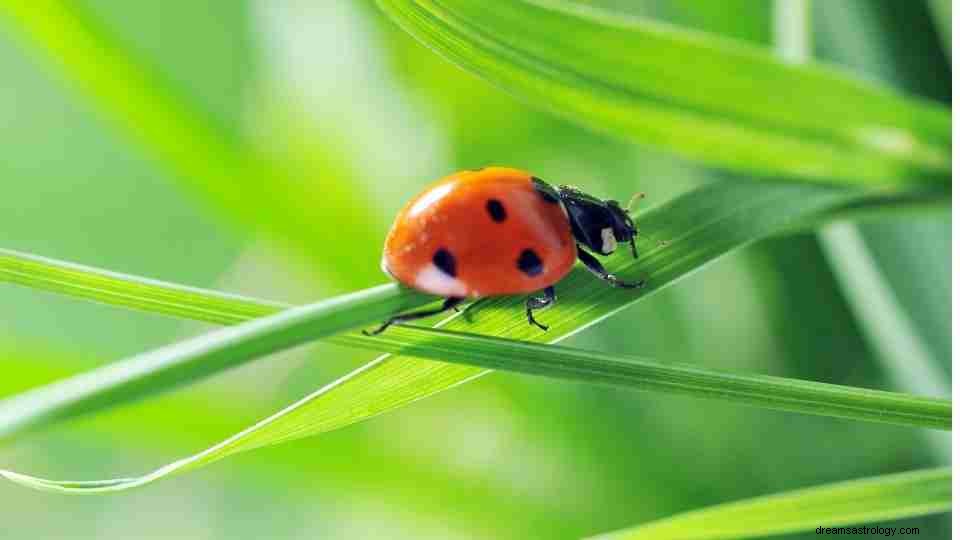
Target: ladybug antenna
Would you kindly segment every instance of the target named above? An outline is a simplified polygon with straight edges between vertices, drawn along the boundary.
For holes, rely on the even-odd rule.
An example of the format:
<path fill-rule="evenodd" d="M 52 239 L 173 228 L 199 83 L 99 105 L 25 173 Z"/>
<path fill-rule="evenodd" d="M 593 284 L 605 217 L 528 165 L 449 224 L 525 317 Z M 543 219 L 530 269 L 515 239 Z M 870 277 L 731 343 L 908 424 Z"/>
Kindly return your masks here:
<path fill-rule="evenodd" d="M 646 194 L 642 192 L 638 192 L 631 197 L 628 202 L 627 206 L 627 210 L 629 211 L 633 210 L 635 203 L 640 200 L 645 198 Z"/>

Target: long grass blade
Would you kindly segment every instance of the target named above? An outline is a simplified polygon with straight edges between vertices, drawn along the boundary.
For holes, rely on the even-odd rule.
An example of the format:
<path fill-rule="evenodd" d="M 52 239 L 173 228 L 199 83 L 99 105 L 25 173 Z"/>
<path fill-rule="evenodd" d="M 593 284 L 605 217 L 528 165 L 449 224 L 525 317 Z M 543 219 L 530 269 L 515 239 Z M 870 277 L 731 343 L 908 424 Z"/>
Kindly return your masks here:
<path fill-rule="evenodd" d="M 273 316 L 250 321 L 240 326 L 225 329 L 142 354 L 0 401 L 0 437 L 58 420 L 94 412 L 117 404 L 144 398 L 189 382 L 193 382 L 264 355 L 385 318 L 394 313 L 430 302 L 432 298 L 392 284 L 388 284 L 300 307 L 288 309 Z"/>
<path fill-rule="evenodd" d="M 632 528 L 594 537 L 598 540 L 715 540 L 755 538 L 798 532 L 812 533 L 820 527 L 842 529 L 825 534 L 869 534 L 873 536 L 893 536 L 881 522 L 889 520 L 950 511 L 952 497 L 951 472 L 948 467 L 887 475 L 836 483 L 745 500 L 692 511 Z M 845 526 L 854 526 L 858 531 L 845 531 Z M 880 531 L 871 533 L 870 528 L 885 527 Z"/>
<path fill-rule="evenodd" d="M 446 322 L 449 329 L 540 343 L 555 343 L 607 317 L 716 259 L 724 253 L 836 208 L 844 208 L 860 196 L 859 192 L 797 184 L 770 184 L 722 182 L 699 189 L 636 217 L 637 226 L 654 240 L 641 246 L 639 259 L 634 260 L 623 254 L 609 259 L 608 268 L 626 278 L 643 274 L 650 284 L 643 290 L 624 291 L 612 289 L 578 268 L 558 286 L 561 304 L 543 314 L 552 331 L 545 333 L 528 326 L 522 314 L 522 298 L 496 298 L 473 310 L 471 317 L 457 316 Z M 385 355 L 218 445 L 142 477 L 105 482 L 83 483 L 59 483 L 11 473 L 7 477 L 42 489 L 88 493 L 126 489 L 215 461 L 234 453 L 329 431 L 369 418 L 471 380 L 489 371 L 480 367 L 436 362 L 408 356 Z M 171 290 L 170 298 L 185 294 L 188 305 L 183 309 L 154 301 L 164 292 L 152 289 L 144 305 L 161 306 L 165 313 L 201 313 L 195 307 L 197 289 Z M 103 292 L 86 295 L 108 301 L 120 297 L 126 306 L 137 304 L 115 291 L 129 288 L 129 284 L 109 285 L 91 278 Z M 942 414 L 943 403 L 916 403 L 921 408 L 929 406 L 934 415 Z M 61 292 L 69 290 L 55 277 L 36 280 L 40 283 L 55 283 Z M 0 268 L 17 268 L 8 252 Z M 348 344 L 359 335 L 333 337 Z M 241 310 L 248 310 L 257 302 L 242 302 Z M 21 267 L 18 281 L 29 282 Z M 212 321 L 214 309 L 202 313 Z M 225 295 L 217 298 L 223 308 Z M 237 312 L 223 319 L 237 318 Z M 655 240 L 668 241 L 664 247 Z M 277 308 L 264 304 L 264 310 Z"/>
<path fill-rule="evenodd" d="M 773 377 L 731 374 L 682 365 L 666 365 L 632 357 L 410 326 L 398 327 L 377 337 L 363 337 L 355 333 L 328 338 L 336 344 L 502 370 L 735 401 L 762 407 L 861 420 L 946 429 L 951 426 L 949 401 Z M 262 350 L 281 350 L 325 332 L 330 319 L 347 326 L 351 312 L 371 310 L 369 306 L 405 294 L 394 287 L 387 286 L 299 308 L 283 310 L 281 314 L 258 319 L 239 328 L 201 337 L 98 369 L 0 402 L 0 437 L 41 423 L 133 399 L 205 376 L 252 358 Z M 19 267 L 18 276 L 36 276 L 43 285 L 53 276 L 66 270 L 81 293 L 89 293 L 88 283 L 100 282 L 100 290 L 138 285 L 137 296 L 110 294 L 103 297 L 128 306 L 143 298 L 142 308 L 229 324 L 238 319 L 256 317 L 256 311 L 268 312 L 280 309 L 270 302 L 182 287 L 9 252 L 0 253 L 0 276 L 5 276 L 11 267 Z M 185 310 L 171 309 L 177 302 L 156 304 L 156 297 L 182 298 Z M 196 309 L 208 297 L 211 309 Z"/>
<path fill-rule="evenodd" d="M 876 185 L 910 185 L 949 182 L 951 126 L 950 111 L 936 103 L 907 98 L 886 87 L 857 78 L 822 64 L 790 65 L 768 51 L 747 44 L 557 0 L 529 0 L 491 3 L 479 0 L 379 0 L 381 7 L 402 27 L 439 54 L 533 104 L 543 106 L 592 127 L 708 163 L 762 174 L 784 174 L 824 181 Z"/>
<path fill-rule="evenodd" d="M 180 285 L 152 279 L 109 271 L 0 248 L 0 281 L 73 297 L 81 298 L 105 304 L 176 317 L 226 325 L 234 324 L 273 314 L 294 306 L 287 304 Z"/>
<path fill-rule="evenodd" d="M 423 358 L 442 360 L 486 368 L 632 388 L 731 401 L 765 408 L 868 421 L 942 429 L 951 429 L 952 402 L 946 400 L 759 375 L 742 375 L 678 364 L 664 364 L 649 360 L 616 354 L 525 342 L 436 329 L 404 327 L 373 339 L 366 339 L 343 336 L 343 342 L 353 346 Z"/>

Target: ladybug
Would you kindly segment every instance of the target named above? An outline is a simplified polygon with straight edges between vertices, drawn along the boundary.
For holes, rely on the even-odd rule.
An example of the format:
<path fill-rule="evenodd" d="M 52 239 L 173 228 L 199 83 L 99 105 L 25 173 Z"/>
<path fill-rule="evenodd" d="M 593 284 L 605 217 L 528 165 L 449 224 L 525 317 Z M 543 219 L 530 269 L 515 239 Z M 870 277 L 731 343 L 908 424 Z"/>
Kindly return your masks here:
<path fill-rule="evenodd" d="M 442 307 L 395 315 L 367 335 L 378 334 L 393 324 L 423 318 L 454 309 L 466 299 L 531 293 L 542 290 L 543 294 L 529 297 L 525 303 L 528 322 L 546 331 L 548 327 L 536 321 L 532 312 L 552 305 L 556 299 L 554 285 L 570 271 L 578 258 L 596 276 L 617 288 L 642 288 L 644 281 L 626 282 L 609 273 L 588 250 L 603 256 L 612 254 L 621 243 L 629 242 L 636 259 L 635 226 L 627 212 L 614 200 L 601 200 L 570 186 L 555 187 L 525 171 L 501 167 L 459 172 L 438 181 L 407 203 L 397 216 L 386 238 L 382 262 L 383 272 L 402 284 L 427 293 L 445 297 Z"/>

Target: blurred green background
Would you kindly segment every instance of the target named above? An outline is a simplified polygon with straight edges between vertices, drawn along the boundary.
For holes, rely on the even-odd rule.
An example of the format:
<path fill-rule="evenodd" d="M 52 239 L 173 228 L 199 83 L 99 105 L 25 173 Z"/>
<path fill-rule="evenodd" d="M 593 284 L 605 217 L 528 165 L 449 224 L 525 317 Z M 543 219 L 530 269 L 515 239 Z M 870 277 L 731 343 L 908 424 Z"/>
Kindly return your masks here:
<path fill-rule="evenodd" d="M 526 168 L 553 182 L 571 183 L 620 200 L 641 189 L 654 204 L 712 179 L 708 170 L 665 154 L 612 139 L 532 108 L 436 56 L 393 25 L 367 0 L 336 2 L 314 0 L 135 3 L 77 0 L 95 21 L 222 123 L 296 173 L 297 185 L 219 184 L 200 190 L 146 152 L 17 36 L 8 19 L 0 19 L 0 246 L 164 280 L 298 303 L 379 283 L 380 241 L 399 206 L 427 183 L 455 170 L 497 164 Z M 615 529 L 691 508 L 816 484 L 942 463 L 924 431 L 767 411 L 717 402 L 623 391 L 532 377 L 497 374 L 373 420 L 322 436 L 236 457 L 129 494 L 84 498 L 61 497 L 0 483 L 0 538 L 568 538 Z M 713 367 L 896 390 L 897 386 L 862 336 L 814 236 L 773 239 L 735 254 L 578 336 L 568 344 Z M 96 478 L 142 472 L 216 442 L 371 358 L 371 354 L 321 345 L 274 356 L 162 397 L 64 425 L 0 447 L 0 464 L 53 477 Z M 205 331 L 203 325 L 136 313 L 4 285 L 0 287 L 0 396 Z M 916 94 L 949 102 L 950 68 L 926 2 L 849 0 L 814 3 L 816 55 Z M 908 216 L 862 228 L 873 253 L 948 381 L 950 369 L 950 215 Z M 762 0 L 603 1 L 589 2 L 769 46 L 771 4 Z M 949 538 L 949 521 L 942 516 L 902 522 L 921 529 L 922 538 Z M 259 195 L 285 189 L 300 205 L 256 210 Z M 227 192 L 240 193 L 249 206 L 227 204 Z"/>

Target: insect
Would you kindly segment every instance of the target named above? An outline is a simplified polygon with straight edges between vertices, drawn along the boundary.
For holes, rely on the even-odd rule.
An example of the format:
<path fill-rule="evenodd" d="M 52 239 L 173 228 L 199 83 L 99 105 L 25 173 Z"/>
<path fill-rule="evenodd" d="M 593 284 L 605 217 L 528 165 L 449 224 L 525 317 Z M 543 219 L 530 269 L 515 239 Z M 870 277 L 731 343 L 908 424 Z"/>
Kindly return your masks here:
<path fill-rule="evenodd" d="M 549 328 L 535 320 L 534 311 L 546 308 L 556 301 L 554 285 L 570 271 L 578 258 L 595 275 L 616 288 L 642 288 L 644 281 L 626 282 L 609 273 L 591 252 L 607 257 L 622 243 L 629 242 L 636 259 L 635 226 L 627 212 L 615 200 L 601 200 L 570 186 L 554 187 L 525 171 L 501 167 L 490 167 L 478 170 L 463 171 L 441 179 L 409 202 L 398 214 L 386 238 L 382 262 L 383 271 L 400 283 L 427 293 L 446 297 L 441 307 L 393 316 L 367 335 L 378 334 L 393 324 L 423 318 L 454 309 L 466 299 L 543 292 L 526 298 L 527 321 L 545 331 Z"/>

